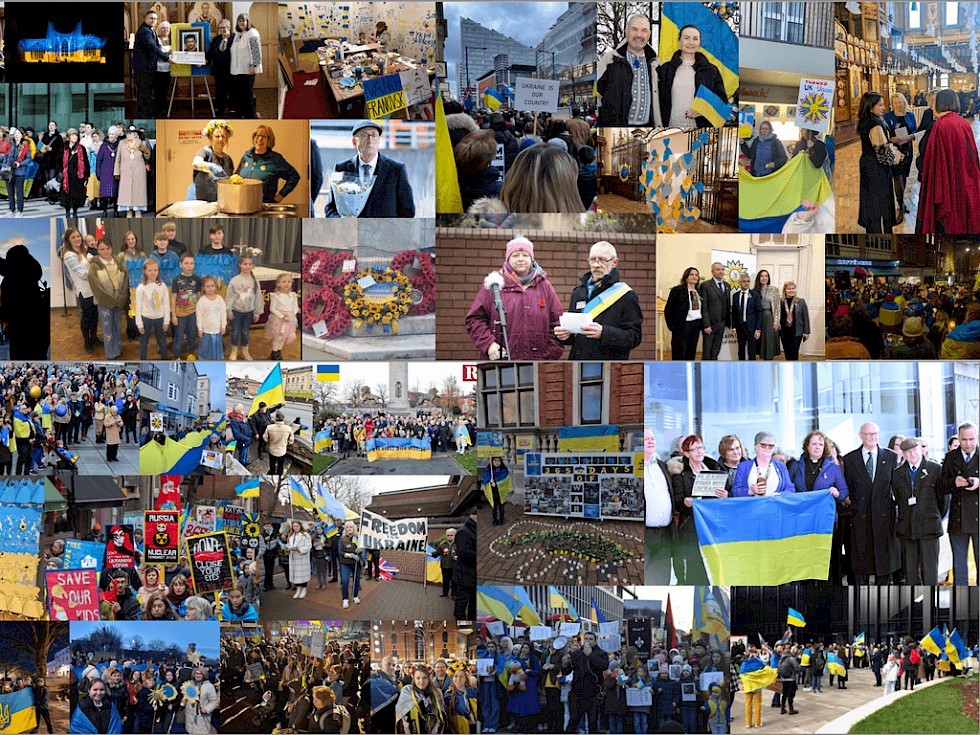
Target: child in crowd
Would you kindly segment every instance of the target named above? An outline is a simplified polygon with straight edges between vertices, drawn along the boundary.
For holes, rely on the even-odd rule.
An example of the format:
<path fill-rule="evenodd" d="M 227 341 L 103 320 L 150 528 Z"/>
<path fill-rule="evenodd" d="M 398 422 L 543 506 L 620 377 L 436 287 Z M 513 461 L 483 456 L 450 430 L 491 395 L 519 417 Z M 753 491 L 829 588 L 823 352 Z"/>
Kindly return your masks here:
<path fill-rule="evenodd" d="M 162 269 L 166 267 L 168 263 L 179 261 L 180 256 L 172 251 L 168 250 L 166 235 L 161 231 L 154 234 L 154 248 L 149 257 L 157 261 Z"/>
<path fill-rule="evenodd" d="M 282 347 L 295 341 L 297 326 L 297 315 L 299 311 L 298 296 L 296 292 L 292 290 L 293 278 L 290 273 L 281 273 L 276 281 L 276 288 L 270 296 L 269 308 L 270 312 L 266 325 L 266 333 L 272 343 L 271 360 L 283 360 Z"/>
<path fill-rule="evenodd" d="M 626 701 L 625 688 L 627 680 L 619 663 L 615 663 L 610 665 L 610 670 L 607 674 L 603 683 L 604 696 L 603 707 L 608 723 L 608 733 L 624 733 L 623 721 L 626 710 Z"/>
<path fill-rule="evenodd" d="M 176 223 L 169 221 L 164 224 L 162 230 L 166 235 L 168 242 L 167 248 L 179 257 L 183 256 L 187 249 L 185 245 L 176 239 L 177 231 Z"/>
<path fill-rule="evenodd" d="M 211 227 L 209 231 L 209 244 L 200 248 L 198 255 L 227 254 L 229 251 L 223 247 L 224 229 L 222 225 L 216 224 Z"/>
<path fill-rule="evenodd" d="M 248 349 L 249 339 L 249 330 L 251 323 L 258 320 L 264 309 L 264 303 L 260 286 L 257 279 L 252 273 L 254 262 L 253 257 L 245 255 L 239 258 L 239 274 L 233 277 L 228 284 L 226 300 L 228 311 L 228 319 L 231 323 L 231 352 L 228 359 L 233 361 L 238 359 L 238 351 L 240 346 L 242 359 L 248 360 L 252 359 Z"/>
<path fill-rule="evenodd" d="M 659 730 L 678 713 L 679 709 L 680 688 L 678 682 L 670 680 L 668 664 L 660 664 L 659 675 L 653 686 L 654 692 L 654 701 L 656 709 L 657 723 L 656 729 Z"/>
<path fill-rule="evenodd" d="M 681 720 L 686 733 L 693 733 L 697 732 L 697 707 L 696 682 L 693 676 L 693 670 L 691 666 L 685 663 L 681 669 L 681 675 L 680 686 L 682 690 L 684 684 L 695 684 L 695 693 L 692 698 L 685 700 L 683 696 L 683 690 L 681 693 L 679 705 Z"/>
<path fill-rule="evenodd" d="M 142 281 L 136 290 L 135 301 L 135 313 L 136 327 L 140 335 L 140 360 L 147 360 L 147 347 L 151 331 L 155 334 L 160 358 L 164 360 L 168 359 L 166 337 L 171 317 L 170 310 L 171 304 L 169 290 L 160 277 L 160 265 L 156 260 L 148 259 L 144 262 Z"/>
<path fill-rule="evenodd" d="M 196 307 L 196 320 L 200 345 L 199 358 L 205 360 L 224 360 L 222 337 L 226 332 L 227 324 L 226 304 L 217 293 L 217 280 L 212 276 L 207 276 L 202 280 L 204 294 L 198 301 Z"/>
<path fill-rule="evenodd" d="M 174 278 L 171 284 L 171 321 L 175 328 L 173 336 L 173 359 L 181 359 L 183 352 L 183 344 L 186 337 L 187 343 L 188 359 L 193 360 L 197 345 L 198 325 L 196 315 L 196 308 L 203 289 L 202 279 L 194 273 L 194 256 L 188 252 L 180 257 L 181 273 Z"/>
<path fill-rule="evenodd" d="M 648 733 L 648 720 L 652 705 L 629 705 L 626 710 L 632 717 L 634 733 Z M 651 688 L 652 684 L 652 680 L 649 674 L 647 667 L 640 665 L 632 676 L 628 679 L 628 686 L 634 688 L 642 690 Z"/>

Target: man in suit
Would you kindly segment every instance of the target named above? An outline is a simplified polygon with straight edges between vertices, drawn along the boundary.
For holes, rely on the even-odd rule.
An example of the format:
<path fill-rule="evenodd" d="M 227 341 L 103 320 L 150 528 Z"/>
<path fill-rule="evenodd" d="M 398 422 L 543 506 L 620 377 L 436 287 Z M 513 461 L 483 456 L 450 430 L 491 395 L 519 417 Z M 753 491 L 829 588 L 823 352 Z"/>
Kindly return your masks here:
<path fill-rule="evenodd" d="M 702 300 L 702 328 L 704 335 L 702 342 L 702 360 L 717 360 L 723 343 L 726 326 L 731 323 L 731 288 L 724 280 L 724 266 L 720 262 L 716 262 L 712 264 L 712 278 L 701 284 L 700 289 Z"/>
<path fill-rule="evenodd" d="M 156 12 L 150 10 L 145 14 L 143 22 L 135 34 L 131 61 L 134 80 L 137 109 L 136 117 L 140 119 L 153 118 L 155 114 L 152 102 L 153 79 L 157 69 L 157 61 L 169 61 L 170 55 L 164 52 L 154 29 L 158 17 Z"/>
<path fill-rule="evenodd" d="M 969 421 L 958 427 L 958 446 L 947 453 L 942 464 L 939 482 L 939 492 L 951 498 L 948 529 L 952 555 L 954 585 L 968 585 L 968 546 L 972 538 L 975 566 L 980 567 L 980 561 L 978 557 L 980 518 L 978 511 L 978 499 L 980 488 L 980 466 L 977 453 L 977 425 Z"/>
<path fill-rule="evenodd" d="M 755 360 L 758 352 L 758 341 L 761 335 L 762 321 L 762 299 L 760 293 L 750 289 L 751 278 L 747 274 L 743 274 L 739 280 L 740 290 L 734 293 L 731 316 L 731 325 L 736 333 L 738 344 L 738 360 Z"/>
<path fill-rule="evenodd" d="M 644 483 L 646 529 L 644 542 L 646 547 L 645 584 L 658 585 L 669 585 L 671 581 L 673 539 L 672 541 L 673 507 L 671 480 L 666 463 L 657 456 L 655 433 L 648 427 L 644 433 L 645 478 Z"/>
<path fill-rule="evenodd" d="M 898 510 L 896 534 L 903 543 L 905 582 L 912 585 L 938 585 L 939 540 L 943 533 L 942 519 L 947 509 L 947 497 L 939 493 L 937 487 L 942 469 L 939 463 L 926 459 L 917 438 L 911 437 L 902 440 L 901 449 L 906 463 L 893 471 L 892 487 Z"/>
<path fill-rule="evenodd" d="M 364 207 L 358 216 L 362 218 L 413 218 L 415 214 L 414 199 L 405 164 L 393 160 L 379 153 L 380 140 L 383 130 L 379 123 L 369 120 L 363 120 L 354 124 L 351 131 L 353 144 L 357 151 L 357 156 L 335 165 L 335 172 L 350 174 L 366 181 L 372 176 L 376 177 Z M 340 217 L 332 195 L 325 211 L 326 217 Z"/>
<path fill-rule="evenodd" d="M 888 584 L 890 577 L 901 567 L 901 548 L 895 533 L 897 518 L 896 504 L 892 494 L 892 477 L 899 460 L 895 453 L 878 445 L 879 427 L 871 422 L 860 425 L 859 434 L 862 446 L 843 457 L 843 469 L 848 487 L 852 514 L 848 547 L 854 578 L 852 584 L 867 585 L 872 574 L 877 585 Z"/>

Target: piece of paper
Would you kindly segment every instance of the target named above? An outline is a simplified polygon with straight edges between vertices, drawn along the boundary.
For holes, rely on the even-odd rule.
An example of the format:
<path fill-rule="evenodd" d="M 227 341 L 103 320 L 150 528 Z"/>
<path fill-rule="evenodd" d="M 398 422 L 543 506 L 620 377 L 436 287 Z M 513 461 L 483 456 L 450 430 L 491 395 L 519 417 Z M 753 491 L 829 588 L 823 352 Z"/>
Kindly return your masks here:
<path fill-rule="evenodd" d="M 585 325 L 593 323 L 592 315 L 587 314 L 566 312 L 560 315 L 560 326 L 566 329 L 573 334 L 581 334 L 581 328 Z"/>
<path fill-rule="evenodd" d="M 476 668 L 478 676 L 484 676 L 489 675 L 488 670 L 494 666 L 494 658 L 483 658 L 481 659 L 476 659 Z"/>
<path fill-rule="evenodd" d="M 313 332 L 316 337 L 322 338 L 326 336 L 328 332 L 328 330 L 323 320 L 320 320 L 312 325 Z"/>
<path fill-rule="evenodd" d="M 581 624 L 577 622 L 561 622 L 559 631 L 560 635 L 570 638 L 576 636 L 580 632 Z"/>
<path fill-rule="evenodd" d="M 544 641 L 549 640 L 552 636 L 552 629 L 548 626 L 531 626 L 529 638 L 532 641 Z"/>
<path fill-rule="evenodd" d="M 361 278 L 357 280 L 357 284 L 363 289 L 367 289 L 372 286 L 376 284 L 375 280 L 372 276 L 368 275 Z"/>
<path fill-rule="evenodd" d="M 707 691 L 712 684 L 724 685 L 724 672 L 705 672 L 700 674 L 700 689 L 703 691 Z"/>
<path fill-rule="evenodd" d="M 681 700 L 687 702 L 696 701 L 697 695 L 696 683 L 692 681 L 688 682 L 683 680 L 681 683 Z"/>
<path fill-rule="evenodd" d="M 601 637 L 597 641 L 599 648 L 610 654 L 619 652 L 622 646 L 621 637 L 619 634 L 613 636 Z"/>
<path fill-rule="evenodd" d="M 608 636 L 617 635 L 619 632 L 619 621 L 611 621 L 607 622 L 599 623 L 599 636 Z"/>
<path fill-rule="evenodd" d="M 304 82 L 304 86 L 315 86 L 319 83 L 319 79 L 310 79 Z"/>
<path fill-rule="evenodd" d="M 648 688 L 639 689 L 634 687 L 628 687 L 626 690 L 626 702 L 627 706 L 652 706 L 652 689 Z"/>
<path fill-rule="evenodd" d="M 488 632 L 495 636 L 501 636 L 505 635 L 506 628 L 505 627 L 505 623 L 502 621 L 493 621 L 487 624 L 487 628 Z"/>

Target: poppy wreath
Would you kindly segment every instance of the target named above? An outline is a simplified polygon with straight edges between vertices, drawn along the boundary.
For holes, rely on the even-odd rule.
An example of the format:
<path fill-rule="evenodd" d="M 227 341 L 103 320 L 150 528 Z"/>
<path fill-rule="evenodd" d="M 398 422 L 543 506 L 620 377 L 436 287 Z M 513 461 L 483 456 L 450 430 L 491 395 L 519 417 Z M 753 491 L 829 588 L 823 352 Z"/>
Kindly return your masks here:
<path fill-rule="evenodd" d="M 367 323 L 369 329 L 375 325 L 381 325 L 384 331 L 398 332 L 398 320 L 409 312 L 412 305 L 413 287 L 407 276 L 389 266 L 376 266 L 359 271 L 354 279 L 343 288 L 343 299 L 353 318 L 355 328 L 360 327 L 362 323 Z M 395 285 L 391 299 L 383 302 L 368 298 L 358 281 L 369 276 L 377 283 L 391 283 Z"/>
<path fill-rule="evenodd" d="M 433 263 L 434 258 L 429 254 L 415 250 L 409 250 L 397 254 L 391 261 L 391 266 L 404 274 L 406 268 L 412 265 L 415 259 L 418 258 L 420 274 L 408 278 L 414 290 L 412 307 L 409 312 L 409 316 L 419 316 L 428 314 L 435 310 L 436 303 L 435 292 L 435 269 Z"/>
<path fill-rule="evenodd" d="M 304 283 L 322 285 L 334 290 L 338 290 L 349 282 L 351 273 L 343 273 L 339 276 L 334 275 L 343 265 L 345 260 L 353 260 L 356 268 L 357 259 L 352 252 L 335 252 L 318 248 L 309 250 L 303 258 L 302 269 Z"/>
<path fill-rule="evenodd" d="M 305 329 L 312 329 L 314 323 L 322 320 L 327 328 L 324 338 L 331 339 L 342 335 L 352 321 L 351 315 L 338 294 L 329 286 L 324 286 L 303 300 L 303 325 Z"/>

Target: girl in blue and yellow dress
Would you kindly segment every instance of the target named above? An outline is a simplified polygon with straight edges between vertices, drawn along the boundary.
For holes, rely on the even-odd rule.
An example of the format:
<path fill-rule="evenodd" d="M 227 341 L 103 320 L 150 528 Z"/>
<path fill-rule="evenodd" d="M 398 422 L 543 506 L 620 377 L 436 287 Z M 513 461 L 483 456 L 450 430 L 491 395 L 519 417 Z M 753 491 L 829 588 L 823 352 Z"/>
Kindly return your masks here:
<path fill-rule="evenodd" d="M 451 685 L 446 703 L 448 712 L 450 731 L 454 733 L 467 734 L 476 732 L 478 719 L 477 690 L 471 686 L 471 679 L 465 663 L 457 660 L 450 668 L 451 676 Z"/>

